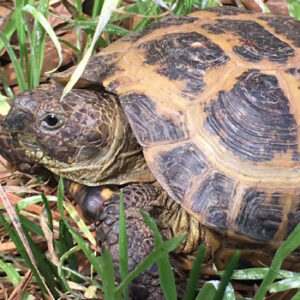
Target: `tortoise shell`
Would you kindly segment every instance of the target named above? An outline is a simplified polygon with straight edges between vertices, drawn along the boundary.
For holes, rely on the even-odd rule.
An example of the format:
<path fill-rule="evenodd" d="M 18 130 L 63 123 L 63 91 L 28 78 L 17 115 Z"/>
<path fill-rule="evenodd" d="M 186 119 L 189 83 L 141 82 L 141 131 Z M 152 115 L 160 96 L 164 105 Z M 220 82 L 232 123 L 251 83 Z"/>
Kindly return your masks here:
<path fill-rule="evenodd" d="M 252 13 L 232 8 L 215 8 L 196 12 L 188 16 L 169 17 L 110 45 L 90 61 L 78 84 L 84 86 L 101 82 L 107 91 L 117 94 L 138 142 L 143 146 L 146 162 L 156 178 L 169 195 L 202 223 L 211 228 L 229 232 L 232 236 L 275 244 L 285 239 L 300 220 L 300 151 L 299 147 L 300 97 L 300 21 L 287 17 Z M 67 79 L 68 73 L 63 73 L 58 80 Z"/>

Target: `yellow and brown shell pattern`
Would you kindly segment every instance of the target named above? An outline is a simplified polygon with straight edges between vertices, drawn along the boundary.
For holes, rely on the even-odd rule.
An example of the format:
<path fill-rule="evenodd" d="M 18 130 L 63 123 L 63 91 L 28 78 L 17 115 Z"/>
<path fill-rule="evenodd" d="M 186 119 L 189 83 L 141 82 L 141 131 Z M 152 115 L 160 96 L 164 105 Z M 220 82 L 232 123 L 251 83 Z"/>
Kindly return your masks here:
<path fill-rule="evenodd" d="M 201 222 L 211 228 L 227 232 L 236 237 L 265 242 L 280 243 L 300 221 L 300 130 L 300 22 L 289 17 L 251 13 L 233 8 L 215 8 L 194 13 L 188 16 L 169 17 L 143 30 L 112 44 L 91 60 L 80 82 L 102 83 L 107 90 L 120 96 L 120 103 L 126 113 L 132 128 L 139 142 L 143 146 L 146 160 L 155 177 L 170 195 Z"/>

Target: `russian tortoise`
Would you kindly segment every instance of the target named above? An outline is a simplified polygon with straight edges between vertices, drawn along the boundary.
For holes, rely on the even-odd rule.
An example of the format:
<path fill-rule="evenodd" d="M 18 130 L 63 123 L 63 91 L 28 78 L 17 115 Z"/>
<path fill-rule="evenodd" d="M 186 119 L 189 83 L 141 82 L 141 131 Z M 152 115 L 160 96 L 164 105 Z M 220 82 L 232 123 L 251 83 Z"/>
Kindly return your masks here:
<path fill-rule="evenodd" d="M 208 246 L 208 259 L 222 268 L 235 250 L 240 249 L 245 263 L 255 266 L 270 262 L 273 253 L 300 221 L 300 157 L 299 153 L 300 87 L 300 21 L 287 17 L 252 13 L 233 8 L 214 8 L 193 13 L 188 16 L 173 16 L 154 23 L 145 29 L 114 42 L 91 59 L 77 85 L 62 101 L 60 88 L 44 89 L 40 88 L 20 94 L 3 124 L 19 141 L 27 156 L 36 160 L 54 172 L 72 180 L 90 186 L 126 186 L 128 202 L 126 206 L 129 227 L 131 268 L 149 252 L 153 244 L 153 238 L 139 217 L 138 208 L 144 209 L 154 216 L 166 238 L 188 231 L 187 241 L 177 251 L 177 259 L 191 255 L 202 241 Z M 99 214 L 101 222 L 98 237 L 116 256 L 118 199 L 104 201 L 98 211 L 85 197 L 84 210 Z M 299 251 L 295 251 L 286 262 L 285 268 L 300 270 Z M 55 75 L 55 80 L 61 83 L 67 82 L 74 69 Z"/>

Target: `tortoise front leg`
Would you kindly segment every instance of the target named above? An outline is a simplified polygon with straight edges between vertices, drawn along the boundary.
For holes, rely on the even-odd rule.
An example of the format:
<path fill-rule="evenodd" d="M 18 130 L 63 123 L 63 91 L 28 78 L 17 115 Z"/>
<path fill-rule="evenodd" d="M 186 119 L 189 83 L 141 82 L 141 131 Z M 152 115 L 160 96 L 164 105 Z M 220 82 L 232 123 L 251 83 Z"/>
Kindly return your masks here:
<path fill-rule="evenodd" d="M 131 271 L 150 254 L 154 247 L 154 237 L 152 232 L 143 221 L 142 217 L 139 212 L 140 208 L 147 212 L 151 210 L 150 204 L 157 198 L 158 192 L 151 184 L 133 184 L 125 187 L 123 190 L 124 207 L 125 209 L 128 240 L 128 263 L 129 271 Z M 97 239 L 100 244 L 110 249 L 117 272 L 117 277 L 119 277 L 118 267 L 119 261 L 119 224 L 120 196 L 117 192 L 109 201 L 105 201 L 102 209 L 99 215 L 99 225 L 97 229 Z M 159 284 L 158 270 L 156 264 L 153 265 L 134 281 L 130 288 L 130 292 L 135 299 L 145 299 L 148 295 L 160 299 L 162 296 Z M 143 208 L 141 204 L 144 203 Z"/>
<path fill-rule="evenodd" d="M 129 271 L 131 271 L 149 255 L 153 251 L 154 245 L 154 237 L 153 233 L 144 222 L 138 210 L 142 210 L 150 214 L 155 210 L 153 205 L 162 192 L 151 184 L 131 184 L 123 188 L 123 195 L 127 229 L 128 243 L 128 259 Z M 118 190 L 114 191 L 103 187 L 90 187 L 81 192 L 81 197 L 77 197 L 77 202 L 80 206 L 85 216 L 95 220 L 97 217 L 97 240 L 100 246 L 109 248 L 112 256 L 116 272 L 117 280 L 120 281 L 119 264 L 119 223 L 120 201 L 120 194 Z M 161 291 L 157 265 L 153 264 L 144 273 L 134 280 L 130 286 L 130 294 L 132 299 L 165 299 Z M 184 284 L 184 279 L 180 278 L 178 282 L 178 292 L 180 295 Z M 172 267 L 176 268 L 176 264 Z"/>

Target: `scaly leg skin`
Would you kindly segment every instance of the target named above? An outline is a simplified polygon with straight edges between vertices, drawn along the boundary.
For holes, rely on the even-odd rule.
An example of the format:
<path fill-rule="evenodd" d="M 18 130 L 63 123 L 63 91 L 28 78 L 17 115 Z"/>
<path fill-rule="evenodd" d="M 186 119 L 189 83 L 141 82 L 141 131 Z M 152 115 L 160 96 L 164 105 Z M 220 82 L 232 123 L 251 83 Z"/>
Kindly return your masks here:
<path fill-rule="evenodd" d="M 126 218 L 128 241 L 128 257 L 129 271 L 131 271 L 149 255 L 153 251 L 154 245 L 154 238 L 153 233 L 144 222 L 138 210 L 142 210 L 152 215 L 156 208 L 157 199 L 160 197 L 161 191 L 151 184 L 131 184 L 123 188 L 124 205 Z M 120 194 L 117 189 L 116 191 L 103 187 L 96 187 L 92 188 L 83 188 L 78 193 L 73 189 L 74 198 L 77 202 L 83 211 L 84 215 L 91 220 L 97 220 L 97 239 L 99 244 L 103 247 L 108 247 L 112 255 L 118 281 L 120 281 L 119 267 L 119 222 L 120 200 Z M 157 265 L 153 264 L 144 273 L 134 280 L 130 287 L 130 293 L 131 299 L 165 299 L 160 288 L 160 283 Z M 185 273 L 182 277 L 182 271 L 176 268 L 176 264 L 172 264 L 175 274 L 178 296 L 182 295 L 185 282 Z"/>

